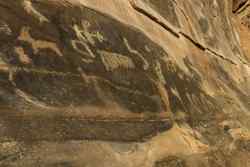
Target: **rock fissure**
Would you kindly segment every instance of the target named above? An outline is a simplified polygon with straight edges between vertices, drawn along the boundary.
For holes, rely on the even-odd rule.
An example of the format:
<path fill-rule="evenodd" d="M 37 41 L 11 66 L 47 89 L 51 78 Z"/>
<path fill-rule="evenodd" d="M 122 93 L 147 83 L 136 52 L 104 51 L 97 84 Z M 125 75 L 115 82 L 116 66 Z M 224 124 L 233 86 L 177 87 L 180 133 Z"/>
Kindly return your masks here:
<path fill-rule="evenodd" d="M 107 0 L 47 0 L 0 0 L 0 140 L 0 166 L 17 167 L 55 167 L 80 167 L 84 166 L 99 167 L 142 167 L 249 167 L 249 140 L 250 118 L 249 114 L 250 73 L 249 69 L 250 51 L 249 47 L 250 13 L 248 0 Z"/>
<path fill-rule="evenodd" d="M 130 1 L 133 8 L 138 12 L 152 20 L 152 21 L 156 23 L 162 27 L 173 35 L 178 38 L 180 37 L 178 32 L 175 30 L 166 25 L 165 23 L 161 21 L 156 17 L 151 14 L 145 10 L 135 5 Z"/>
<path fill-rule="evenodd" d="M 212 55 L 214 55 L 219 58 L 228 62 L 232 64 L 237 65 L 237 63 L 232 60 L 228 58 L 227 58 L 221 54 L 218 53 L 212 49 L 207 47 L 202 44 L 185 33 L 179 30 L 175 30 L 166 25 L 164 22 L 159 21 L 159 19 L 151 14 L 145 10 L 142 10 L 144 9 L 138 7 L 132 3 L 131 3 L 133 8 L 137 11 L 149 18 L 153 21 L 161 26 L 166 30 L 170 32 L 172 34 L 178 38 L 180 38 L 180 36 L 182 36 L 195 45 L 196 47 L 205 52 L 207 51 L 213 53 Z M 183 10 L 181 11 L 185 13 Z M 242 61 L 241 59 L 238 60 Z M 178 31 L 180 32 L 177 32 Z"/>

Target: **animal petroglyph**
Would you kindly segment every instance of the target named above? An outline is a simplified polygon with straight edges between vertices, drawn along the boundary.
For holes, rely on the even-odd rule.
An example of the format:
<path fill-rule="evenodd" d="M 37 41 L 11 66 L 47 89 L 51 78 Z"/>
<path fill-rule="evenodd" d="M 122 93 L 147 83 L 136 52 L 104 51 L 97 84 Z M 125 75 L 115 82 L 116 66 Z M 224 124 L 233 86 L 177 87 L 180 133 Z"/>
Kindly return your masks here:
<path fill-rule="evenodd" d="M 29 14 L 35 17 L 39 20 L 40 23 L 47 22 L 49 22 L 49 20 L 39 12 L 32 6 L 32 4 L 31 0 L 23 0 L 22 5 L 25 11 Z"/>
<path fill-rule="evenodd" d="M 27 64 L 31 63 L 31 60 L 28 55 L 27 55 L 22 47 L 15 47 L 14 50 L 17 54 L 19 58 L 20 62 L 25 63 L 23 64 Z"/>
<path fill-rule="evenodd" d="M 110 73 L 110 74 L 116 70 L 129 70 L 136 71 L 136 68 L 143 70 L 153 83 L 160 98 L 165 110 L 168 110 L 169 104 L 168 94 L 165 88 L 166 80 L 165 80 L 160 62 L 153 60 L 149 62 L 146 58 L 146 56 L 153 54 L 153 50 L 152 50 L 151 46 L 145 45 L 144 50 L 148 53 L 141 52 L 135 48 L 133 46 L 130 42 L 131 38 L 130 40 L 123 36 L 122 39 L 123 39 L 122 44 L 128 53 L 125 54 L 114 51 L 110 51 L 109 49 L 97 48 L 96 47 L 97 44 L 105 43 L 110 39 L 105 39 L 105 35 L 101 32 L 92 30 L 91 25 L 88 21 L 82 20 L 80 25 L 75 24 L 72 28 L 75 35 L 75 39 L 71 39 L 70 41 L 74 50 L 82 56 L 82 61 L 85 63 L 93 63 L 98 56 L 99 56 L 106 71 Z M 81 74 L 86 83 L 90 83 L 91 80 L 89 76 L 85 74 L 83 70 L 79 69 Z M 96 89 L 100 97 L 103 97 L 101 91 L 97 89 L 97 85 Z M 137 61 L 140 62 L 141 66 L 136 64 Z M 125 83 L 126 81 L 122 81 Z M 95 48 L 95 50 L 92 49 Z"/>
<path fill-rule="evenodd" d="M 130 58 L 117 53 L 113 53 L 105 51 L 98 51 L 101 56 L 102 61 L 104 64 L 107 71 L 112 71 L 118 68 L 130 69 L 134 69 L 135 67 L 135 66 L 134 62 Z"/>
<path fill-rule="evenodd" d="M 133 54 L 134 54 L 140 58 L 142 60 L 143 64 L 143 69 L 145 70 L 149 69 L 149 64 L 145 58 L 144 59 L 143 55 L 136 50 L 132 49 L 132 48 L 129 43 L 127 39 L 125 38 L 123 38 L 124 43 L 126 46 L 128 50 L 129 51 Z"/>
<path fill-rule="evenodd" d="M 105 40 L 101 33 L 97 31 L 98 32 L 90 32 L 90 26 L 91 26 L 89 22 L 83 20 L 81 23 L 81 27 L 75 24 L 73 27 L 73 29 L 76 35 L 77 39 L 73 40 L 71 40 L 71 43 L 74 49 L 79 53 L 85 57 L 81 59 L 83 60 L 81 61 L 88 63 L 92 63 L 94 58 L 96 57 L 96 56 L 91 49 L 89 45 L 95 46 L 95 40 L 99 40 L 97 41 L 102 42 Z M 84 50 L 78 47 L 81 46 L 84 48 Z"/>
<path fill-rule="evenodd" d="M 76 36 L 76 39 L 71 40 L 71 44 L 75 51 L 82 55 L 82 61 L 86 63 L 93 63 L 93 62 L 96 57 L 95 53 L 94 52 L 91 48 L 91 46 L 95 46 L 96 42 L 97 41 L 101 43 L 105 41 L 107 41 L 106 40 L 102 34 L 98 31 L 90 31 L 91 25 L 88 21 L 84 20 L 82 20 L 80 26 L 76 24 L 72 27 Z M 103 51 L 98 51 L 98 53 L 102 55 L 101 56 L 102 61 L 104 64 L 107 71 L 111 71 L 115 69 L 120 67 L 129 68 L 134 68 L 135 66 L 134 62 L 129 58 L 120 54 Z M 136 50 L 131 47 L 128 40 L 125 38 L 123 38 L 123 41 L 126 47 L 129 52 L 135 55 L 142 61 L 144 70 L 148 70 L 150 65 L 140 52 Z M 149 47 L 148 50 L 150 50 Z"/>
<path fill-rule="evenodd" d="M 57 55 L 62 57 L 63 55 L 59 48 L 58 47 L 56 43 L 47 41 L 39 40 L 34 39 L 30 34 L 30 28 L 28 27 L 23 27 L 21 30 L 20 34 L 18 38 L 18 40 L 22 41 L 27 42 L 30 44 L 31 44 L 33 50 L 36 55 L 38 53 L 40 49 L 49 49 L 55 52 Z"/>
<path fill-rule="evenodd" d="M 90 31 L 90 27 L 91 25 L 88 21 L 82 20 L 81 23 L 82 29 L 81 31 L 77 25 L 74 26 L 74 30 L 76 31 L 77 35 L 80 39 L 85 40 L 85 41 L 90 43 L 91 45 L 95 45 L 95 39 L 99 41 L 99 42 L 103 42 L 105 40 L 101 33 L 99 31 L 93 32 Z"/>

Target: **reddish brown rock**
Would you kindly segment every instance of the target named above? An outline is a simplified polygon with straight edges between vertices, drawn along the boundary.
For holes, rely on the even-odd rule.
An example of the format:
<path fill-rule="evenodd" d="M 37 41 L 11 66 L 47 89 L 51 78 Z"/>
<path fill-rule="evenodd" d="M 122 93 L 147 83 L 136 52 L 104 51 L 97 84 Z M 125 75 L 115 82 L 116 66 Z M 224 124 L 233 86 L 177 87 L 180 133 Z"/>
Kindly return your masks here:
<path fill-rule="evenodd" d="M 101 0 L 22 0 L 8 1 L 0 0 L 0 166 L 26 167 L 39 166 L 50 167 L 54 166 L 125 167 L 202 167 L 249 167 L 250 93 L 250 64 L 249 35 L 250 19 L 249 1 L 221 0 L 114 0 L 107 1 Z"/>

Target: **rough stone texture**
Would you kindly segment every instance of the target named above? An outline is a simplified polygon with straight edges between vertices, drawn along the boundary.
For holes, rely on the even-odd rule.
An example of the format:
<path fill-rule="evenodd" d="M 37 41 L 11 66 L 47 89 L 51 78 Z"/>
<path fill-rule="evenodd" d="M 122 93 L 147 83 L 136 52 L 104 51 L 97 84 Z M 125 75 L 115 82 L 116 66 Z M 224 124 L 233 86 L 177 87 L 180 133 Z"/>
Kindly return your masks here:
<path fill-rule="evenodd" d="M 250 162 L 250 39 L 250 2 L 246 0 L 8 0 L 0 0 L 0 167 L 125 167 L 250 167 Z"/>

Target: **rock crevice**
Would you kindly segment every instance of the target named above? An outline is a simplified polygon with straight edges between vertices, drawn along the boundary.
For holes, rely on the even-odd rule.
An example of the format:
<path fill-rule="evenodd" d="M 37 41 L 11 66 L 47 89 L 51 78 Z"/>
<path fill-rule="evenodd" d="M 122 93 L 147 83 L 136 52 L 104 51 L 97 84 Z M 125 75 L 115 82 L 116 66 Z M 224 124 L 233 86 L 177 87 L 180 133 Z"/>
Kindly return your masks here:
<path fill-rule="evenodd" d="M 250 26 L 249 0 L 108 0 L 37 0 L 22 0 L 8 1 L 0 0 L 0 166 L 25 167 L 41 166 L 46 167 L 58 166 L 123 167 L 178 167 L 249 167 L 250 105 L 249 101 L 250 93 L 250 52 L 249 48 Z"/>

